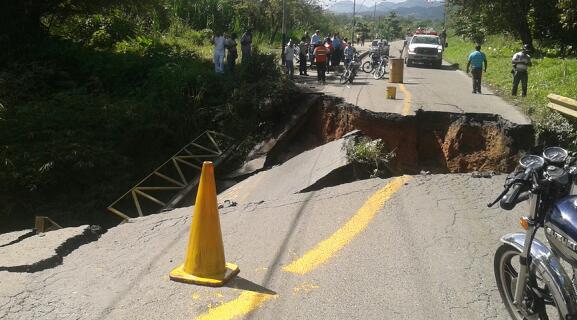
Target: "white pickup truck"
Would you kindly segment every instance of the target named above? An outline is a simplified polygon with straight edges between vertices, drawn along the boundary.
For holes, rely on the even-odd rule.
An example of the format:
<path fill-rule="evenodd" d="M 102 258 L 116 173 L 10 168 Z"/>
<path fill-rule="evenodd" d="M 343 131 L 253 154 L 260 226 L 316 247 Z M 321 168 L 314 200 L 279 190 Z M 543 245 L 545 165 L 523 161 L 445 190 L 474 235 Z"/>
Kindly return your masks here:
<path fill-rule="evenodd" d="M 415 34 L 407 43 L 407 52 L 405 56 L 405 64 L 409 67 L 417 63 L 422 63 L 429 64 L 437 68 L 441 68 L 442 62 L 443 47 L 440 42 L 440 38 L 436 35 Z"/>

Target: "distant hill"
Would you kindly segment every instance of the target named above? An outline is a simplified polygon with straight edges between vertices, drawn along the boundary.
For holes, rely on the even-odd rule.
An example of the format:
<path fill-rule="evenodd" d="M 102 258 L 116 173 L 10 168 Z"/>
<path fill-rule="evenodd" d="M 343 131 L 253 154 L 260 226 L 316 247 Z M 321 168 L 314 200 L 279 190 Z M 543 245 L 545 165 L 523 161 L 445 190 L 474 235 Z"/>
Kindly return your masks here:
<path fill-rule="evenodd" d="M 335 13 L 340 14 L 345 14 L 352 13 L 353 11 L 353 1 L 339 1 L 329 7 L 328 10 Z M 364 12 L 369 11 L 369 7 L 363 5 L 357 4 L 356 7 L 356 12 Z"/>
<path fill-rule="evenodd" d="M 399 16 L 412 16 L 419 19 L 429 19 L 438 20 L 443 18 L 444 7 L 444 3 L 439 1 L 434 1 L 430 2 L 426 0 L 404 0 L 406 1 L 396 3 L 387 1 L 382 1 L 376 5 L 376 14 L 379 16 L 385 15 L 394 10 Z M 353 1 L 347 1 L 338 1 L 327 9 L 330 11 L 337 14 L 352 14 L 353 8 Z M 372 15 L 375 8 L 357 4 L 356 7 L 356 12 L 359 14 L 363 14 Z"/>

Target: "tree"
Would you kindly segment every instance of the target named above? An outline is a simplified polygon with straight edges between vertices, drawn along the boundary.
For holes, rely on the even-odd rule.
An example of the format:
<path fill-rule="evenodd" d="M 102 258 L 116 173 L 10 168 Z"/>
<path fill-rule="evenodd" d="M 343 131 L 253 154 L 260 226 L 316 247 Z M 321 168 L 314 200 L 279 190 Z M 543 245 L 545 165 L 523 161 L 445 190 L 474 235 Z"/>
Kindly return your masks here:
<path fill-rule="evenodd" d="M 402 38 L 403 34 L 401 24 L 396 12 L 392 11 L 380 22 L 378 29 L 381 36 L 387 39 L 392 40 Z"/>

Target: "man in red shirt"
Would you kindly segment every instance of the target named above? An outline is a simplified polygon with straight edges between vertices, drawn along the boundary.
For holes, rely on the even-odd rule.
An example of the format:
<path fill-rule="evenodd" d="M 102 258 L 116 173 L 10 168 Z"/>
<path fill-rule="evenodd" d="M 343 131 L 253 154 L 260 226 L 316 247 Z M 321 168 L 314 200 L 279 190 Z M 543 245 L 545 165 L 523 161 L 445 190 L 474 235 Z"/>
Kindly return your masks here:
<path fill-rule="evenodd" d="M 329 53 L 329 49 L 322 45 L 321 46 L 317 46 L 314 50 L 314 54 L 316 63 L 317 71 L 317 78 L 318 82 L 322 82 L 324 83 L 326 82 L 325 71 L 326 73 L 327 56 Z"/>

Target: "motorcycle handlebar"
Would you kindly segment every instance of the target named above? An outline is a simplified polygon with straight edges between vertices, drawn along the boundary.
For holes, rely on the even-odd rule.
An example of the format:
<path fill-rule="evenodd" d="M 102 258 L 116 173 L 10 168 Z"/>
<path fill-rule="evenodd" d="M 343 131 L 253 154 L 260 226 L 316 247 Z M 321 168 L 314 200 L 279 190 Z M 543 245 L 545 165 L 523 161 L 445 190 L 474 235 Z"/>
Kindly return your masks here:
<path fill-rule="evenodd" d="M 500 203 L 500 207 L 505 210 L 512 210 L 516 205 L 516 204 L 525 200 L 528 198 L 528 194 L 524 193 L 522 197 L 520 197 L 521 193 L 529 180 L 533 172 L 529 167 L 528 169 L 524 171 L 520 178 L 515 181 L 512 186 L 509 192 L 501 198 Z"/>
<path fill-rule="evenodd" d="M 510 192 L 504 196 L 502 198 L 500 202 L 500 207 L 505 210 L 512 210 L 516 205 L 519 202 L 518 199 L 524 185 L 521 183 L 515 183 L 512 187 Z"/>

